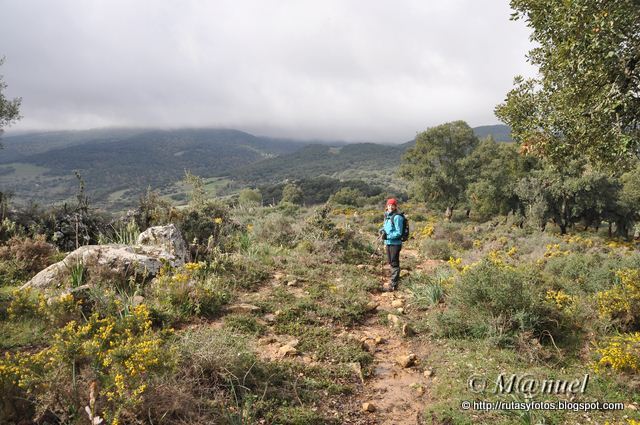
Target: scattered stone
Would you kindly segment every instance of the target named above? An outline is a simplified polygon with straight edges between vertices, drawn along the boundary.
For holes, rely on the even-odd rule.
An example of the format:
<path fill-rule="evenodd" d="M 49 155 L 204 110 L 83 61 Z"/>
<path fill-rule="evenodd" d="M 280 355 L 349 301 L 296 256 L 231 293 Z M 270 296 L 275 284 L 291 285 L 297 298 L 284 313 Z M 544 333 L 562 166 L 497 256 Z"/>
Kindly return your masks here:
<path fill-rule="evenodd" d="M 265 336 L 267 337 L 260 338 L 258 341 L 258 343 L 262 345 L 266 345 L 271 344 L 277 341 L 277 339 L 273 336 Z"/>
<path fill-rule="evenodd" d="M 363 411 L 371 413 L 375 412 L 376 408 L 375 405 L 369 402 L 366 402 L 362 404 L 362 407 Z"/>
<path fill-rule="evenodd" d="M 398 316 L 393 314 L 388 314 L 387 318 L 394 326 L 398 326 L 400 324 L 400 320 Z"/>
<path fill-rule="evenodd" d="M 375 339 L 376 344 L 381 344 L 386 342 L 387 341 L 383 338 L 379 336 L 378 335 Z"/>
<path fill-rule="evenodd" d="M 260 307 L 246 303 L 238 303 L 240 304 L 235 304 L 228 307 L 228 311 L 232 312 L 233 313 L 245 314 L 249 314 L 260 311 Z"/>
<path fill-rule="evenodd" d="M 293 279 L 287 282 L 287 286 L 291 287 L 295 287 L 298 286 L 298 282 L 299 283 L 297 279 Z"/>
<path fill-rule="evenodd" d="M 282 311 L 280 310 L 276 310 L 274 313 L 275 316 L 278 316 L 282 314 Z"/>
<path fill-rule="evenodd" d="M 410 273 L 408 270 L 404 269 L 402 270 L 401 271 L 400 276 L 401 278 L 404 277 L 408 276 Z"/>
<path fill-rule="evenodd" d="M 136 241 L 136 246 L 155 247 L 161 252 L 165 253 L 174 258 L 177 263 L 182 264 L 188 262 L 190 257 L 188 249 L 180 230 L 173 224 L 162 226 L 154 226 L 147 229 L 139 235 Z"/>
<path fill-rule="evenodd" d="M 395 308 L 403 307 L 404 303 L 405 302 L 401 299 L 396 299 L 392 301 L 391 306 Z"/>
<path fill-rule="evenodd" d="M 400 307 L 401 308 L 397 308 L 396 310 L 398 314 L 403 314 L 404 312 L 404 308 Z"/>
<path fill-rule="evenodd" d="M 366 304 L 365 309 L 367 312 L 376 311 L 379 305 L 377 302 L 373 301 L 370 301 Z"/>
<path fill-rule="evenodd" d="M 413 336 L 415 332 L 414 331 L 409 324 L 403 324 L 402 327 L 402 333 L 403 337 L 408 337 Z"/>
<path fill-rule="evenodd" d="M 348 363 L 348 365 L 357 375 L 361 381 L 362 384 L 364 384 L 364 375 L 362 369 L 362 368 L 359 362 L 350 362 L 352 363 Z"/>
<path fill-rule="evenodd" d="M 414 365 L 417 359 L 417 357 L 415 354 L 411 353 L 411 354 L 404 356 L 399 356 L 397 359 L 398 364 L 402 367 L 404 368 L 408 368 Z"/>
<path fill-rule="evenodd" d="M 432 376 L 433 374 L 433 370 L 429 369 L 428 369 L 423 372 L 423 375 L 428 378 Z"/>
<path fill-rule="evenodd" d="M 287 345 L 295 348 L 299 344 L 299 340 L 297 339 L 293 339 L 289 341 L 285 344 Z"/>
<path fill-rule="evenodd" d="M 629 409 L 630 410 L 637 411 L 638 409 L 638 407 L 634 404 L 625 404 L 625 407 Z"/>
<path fill-rule="evenodd" d="M 422 386 L 418 386 L 416 389 L 417 394 L 418 396 L 422 396 L 424 393 L 425 392 L 423 387 Z"/>
<path fill-rule="evenodd" d="M 295 348 L 289 345 L 284 345 L 279 349 L 279 353 L 281 357 L 285 357 L 290 356 L 292 357 L 297 355 L 299 351 Z"/>
<path fill-rule="evenodd" d="M 272 323 L 275 322 L 276 318 L 276 315 L 274 314 L 268 313 L 263 316 L 264 320 L 268 323 Z"/>
<path fill-rule="evenodd" d="M 361 270 L 366 268 L 366 265 L 362 264 L 358 264 L 356 267 L 359 269 L 361 269 Z"/>
<path fill-rule="evenodd" d="M 376 352 L 377 345 L 374 339 L 366 339 L 363 343 L 363 348 L 368 352 L 372 354 Z"/>
<path fill-rule="evenodd" d="M 276 272 L 275 274 L 274 272 L 273 278 L 274 280 L 279 281 L 283 279 L 285 275 L 284 274 L 280 272 Z"/>

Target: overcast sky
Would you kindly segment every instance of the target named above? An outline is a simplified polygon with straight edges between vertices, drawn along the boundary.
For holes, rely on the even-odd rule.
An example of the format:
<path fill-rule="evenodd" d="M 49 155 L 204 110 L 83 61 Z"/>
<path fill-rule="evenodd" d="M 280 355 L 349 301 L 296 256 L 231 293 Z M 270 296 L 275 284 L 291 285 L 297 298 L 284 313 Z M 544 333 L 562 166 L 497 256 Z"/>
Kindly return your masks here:
<path fill-rule="evenodd" d="M 498 123 L 492 109 L 503 100 L 516 74 L 532 75 L 533 71 L 524 58 L 530 47 L 525 23 L 511 21 L 508 0 L 386 0 L 207 0 L 0 0 L 0 54 L 7 58 L 0 71 L 8 85 L 7 96 L 22 96 L 22 121 L 10 129 L 80 129 L 111 126 L 198 127 L 226 127 L 272 136 L 387 142 L 404 142 L 429 126 L 461 118 L 473 126 Z"/>

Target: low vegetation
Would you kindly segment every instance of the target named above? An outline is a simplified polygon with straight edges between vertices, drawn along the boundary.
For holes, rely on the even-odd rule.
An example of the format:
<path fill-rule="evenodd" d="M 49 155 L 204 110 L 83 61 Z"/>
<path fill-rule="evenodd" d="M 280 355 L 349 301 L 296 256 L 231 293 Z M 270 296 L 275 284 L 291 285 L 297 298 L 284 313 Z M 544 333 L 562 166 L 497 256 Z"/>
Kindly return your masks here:
<path fill-rule="evenodd" d="M 374 242 L 381 212 L 375 204 L 345 202 L 310 209 L 286 203 L 261 207 L 254 192 L 245 192 L 244 202 L 231 204 L 199 196 L 195 179 L 189 208 L 179 210 L 148 195 L 134 214 L 105 227 L 106 242 L 129 242 L 147 225 L 175 222 L 190 241 L 192 262 L 176 268 L 165 266 L 153 281 L 139 282 L 108 275 L 93 275 L 88 289 L 70 281 L 48 290 L 21 290 L 17 288 L 42 268 L 61 258 L 64 247 L 9 218 L 4 221 L 0 266 L 6 271 L 0 294 L 0 333 L 4 355 L 0 361 L 0 384 L 6 401 L 2 420 L 11 423 L 27 417 L 39 423 L 137 423 L 224 423 L 368 423 L 371 414 L 360 409 L 369 396 L 368 381 L 376 379 L 377 352 L 371 352 L 354 334 L 393 325 L 385 312 L 377 312 L 368 305 L 379 296 L 383 259 Z M 419 204 L 402 205 L 412 224 L 412 236 L 403 252 L 403 268 L 408 269 L 400 288 L 407 301 L 401 318 L 413 328 L 412 334 L 395 333 L 419 355 L 418 368 L 435 374 L 428 397 L 422 396 L 419 415 L 425 423 L 513 423 L 515 413 L 505 411 L 463 412 L 458 403 L 475 397 L 465 385 L 469 374 L 527 373 L 542 377 L 591 374 L 592 382 L 584 400 L 619 401 L 631 405 L 639 402 L 636 384 L 640 366 L 638 353 L 640 256 L 634 243 L 608 236 L 608 230 L 562 233 L 558 227 L 541 230 L 508 222 L 473 222 L 462 213 L 447 221 Z M 585 416 L 598 423 L 635 417 L 632 410 L 579 412 L 530 412 L 531 418 L 549 423 L 580 422 Z M 333 199 L 359 199 L 356 192 L 341 190 Z"/>

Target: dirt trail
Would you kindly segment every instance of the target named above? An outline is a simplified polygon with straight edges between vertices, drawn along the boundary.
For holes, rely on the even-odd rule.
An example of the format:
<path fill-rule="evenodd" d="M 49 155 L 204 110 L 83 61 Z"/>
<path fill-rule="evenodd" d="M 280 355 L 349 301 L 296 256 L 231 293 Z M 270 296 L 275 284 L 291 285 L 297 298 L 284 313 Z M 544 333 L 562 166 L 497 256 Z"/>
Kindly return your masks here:
<path fill-rule="evenodd" d="M 364 391 L 361 397 L 362 403 L 371 403 L 376 408 L 370 414 L 378 424 L 410 425 L 423 423 L 422 414 L 429 400 L 432 370 L 420 363 L 420 359 L 425 357 L 429 350 L 425 343 L 410 337 L 412 332 L 409 321 L 404 314 L 409 306 L 407 296 L 401 285 L 398 291 L 391 293 L 373 293 L 370 299 L 378 305 L 377 310 L 389 318 L 389 326 L 379 324 L 379 315 L 372 315 L 363 324 L 350 331 L 366 341 L 377 340 L 382 342 L 375 344 L 373 373 L 365 382 Z M 417 250 L 407 247 L 401 251 L 401 264 L 414 263 L 413 271 L 429 272 L 444 262 L 437 260 L 422 259 Z M 389 271 L 385 265 L 384 270 L 378 269 L 381 283 L 387 279 Z M 408 361 L 411 354 L 417 357 L 416 362 L 408 367 L 400 364 Z"/>
<path fill-rule="evenodd" d="M 379 325 L 377 316 L 371 317 L 360 326 L 353 329 L 352 333 L 368 340 L 377 340 L 381 343 L 375 344 L 372 376 L 368 377 L 365 381 L 364 389 L 361 399 L 362 403 L 372 403 L 376 410 L 369 414 L 375 418 L 377 424 L 385 424 L 412 425 L 422 423 L 421 416 L 428 399 L 429 378 L 423 374 L 422 367 L 419 363 L 419 354 L 424 351 L 426 347 L 416 347 L 416 343 L 403 335 L 402 326 L 406 323 L 398 309 L 405 307 L 405 300 L 402 292 L 373 294 L 371 299 L 378 304 L 378 310 L 397 317 L 397 324 L 392 319 L 389 326 Z M 407 368 L 399 363 L 408 361 L 410 354 L 418 354 L 418 361 Z M 397 307 L 401 302 L 404 307 Z"/>
<path fill-rule="evenodd" d="M 361 341 L 363 345 L 374 357 L 371 374 L 364 379 L 361 389 L 356 393 L 348 404 L 357 409 L 366 403 L 372 404 L 371 411 L 364 413 L 366 424 L 377 424 L 411 425 L 423 423 L 422 414 L 429 399 L 431 377 L 429 371 L 420 361 L 428 352 L 428 346 L 407 334 L 412 331 L 402 326 L 409 323 L 402 310 L 409 308 L 406 293 L 401 289 L 395 293 L 372 293 L 369 300 L 377 305 L 377 311 L 372 314 L 361 324 L 342 332 Z M 298 340 L 288 335 L 275 335 L 270 331 L 258 341 L 258 354 L 266 360 L 273 361 L 286 358 L 312 365 L 320 364 L 294 349 L 291 356 L 282 347 L 289 345 L 295 348 Z M 304 286 L 288 286 L 279 279 L 275 279 L 259 288 L 256 292 L 243 294 L 236 303 L 252 303 L 261 298 L 268 297 L 270 292 L 276 287 L 284 287 L 298 298 L 307 295 Z M 439 265 L 439 261 L 419 261 L 418 251 L 407 249 L 402 251 L 403 258 L 417 262 L 413 270 L 428 271 Z M 377 267 L 372 272 L 382 282 L 388 275 L 388 270 Z M 389 318 L 389 325 L 380 324 L 380 315 Z M 400 365 L 414 354 L 416 359 L 410 361 L 410 365 Z"/>

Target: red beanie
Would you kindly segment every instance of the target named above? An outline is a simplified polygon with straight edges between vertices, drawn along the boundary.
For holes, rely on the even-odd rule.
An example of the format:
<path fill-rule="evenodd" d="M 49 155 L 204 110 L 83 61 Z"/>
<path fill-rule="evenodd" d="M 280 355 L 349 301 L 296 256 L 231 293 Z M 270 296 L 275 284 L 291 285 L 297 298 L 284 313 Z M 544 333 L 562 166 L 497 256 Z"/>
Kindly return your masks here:
<path fill-rule="evenodd" d="M 397 203 L 396 199 L 392 198 L 391 198 L 389 199 L 388 199 L 386 204 L 389 205 L 396 205 L 397 207 Z"/>

